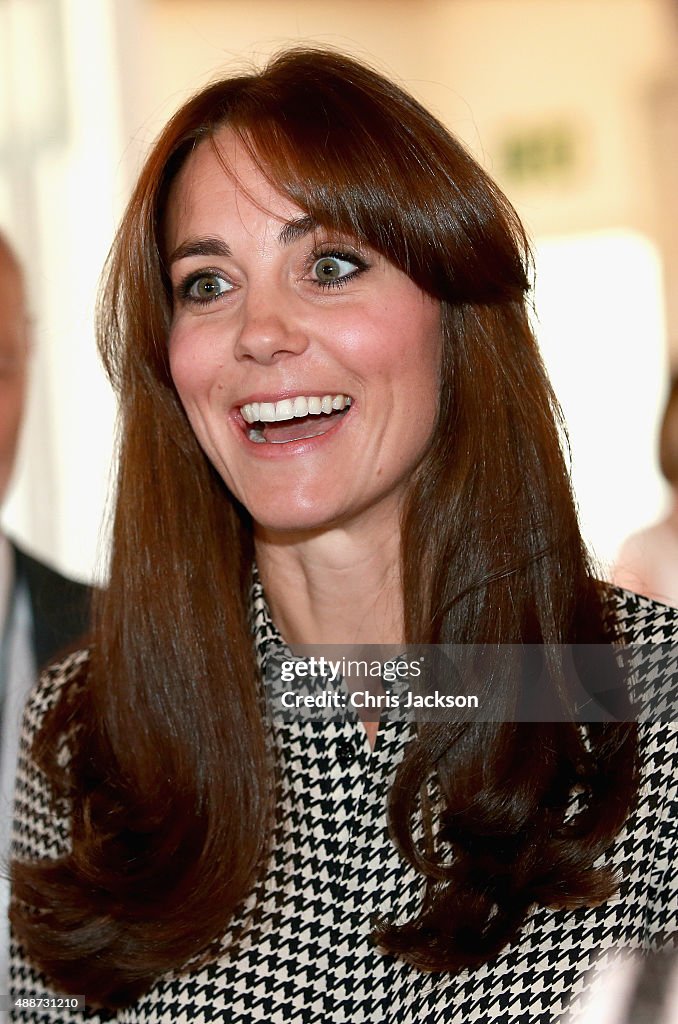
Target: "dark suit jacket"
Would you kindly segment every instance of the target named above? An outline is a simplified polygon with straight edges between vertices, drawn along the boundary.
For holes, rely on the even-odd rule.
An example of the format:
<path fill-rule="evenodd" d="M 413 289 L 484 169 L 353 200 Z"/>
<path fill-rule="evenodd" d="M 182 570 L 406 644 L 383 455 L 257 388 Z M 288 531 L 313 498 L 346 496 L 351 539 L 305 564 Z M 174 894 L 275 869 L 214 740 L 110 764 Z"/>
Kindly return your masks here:
<path fill-rule="evenodd" d="M 62 651 L 71 647 L 88 632 L 91 588 L 85 585 L 66 578 L 58 572 L 27 554 L 13 544 L 15 560 L 15 576 L 16 584 L 23 581 L 27 586 L 33 618 L 33 646 L 37 667 L 41 669 Z"/>

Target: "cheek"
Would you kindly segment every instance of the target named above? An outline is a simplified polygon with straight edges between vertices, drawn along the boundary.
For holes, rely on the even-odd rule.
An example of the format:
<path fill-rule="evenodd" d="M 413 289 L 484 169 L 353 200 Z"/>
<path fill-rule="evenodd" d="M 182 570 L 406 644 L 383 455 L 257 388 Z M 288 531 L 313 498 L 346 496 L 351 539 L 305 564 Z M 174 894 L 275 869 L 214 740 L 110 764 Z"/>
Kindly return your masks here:
<path fill-rule="evenodd" d="M 171 376 L 184 406 L 193 402 L 198 402 L 208 394 L 218 376 L 220 368 L 217 355 L 211 346 L 180 331 L 171 332 L 169 343 L 169 359 Z"/>
<path fill-rule="evenodd" d="M 442 357 L 442 341 L 439 303 L 417 295 L 417 300 L 400 308 L 394 306 L 389 317 L 389 329 L 386 334 L 383 357 L 386 365 L 398 374 L 404 386 L 418 393 L 436 397 L 436 405 L 439 388 Z"/>
<path fill-rule="evenodd" d="M 428 380 L 430 390 L 436 394 L 436 404 L 440 386 L 440 380 L 442 365 L 442 350 L 443 346 L 440 303 L 427 298 L 423 307 L 420 311 L 418 331 L 419 343 L 416 347 L 421 371 Z"/>
<path fill-rule="evenodd" d="M 356 366 L 367 375 L 374 374 L 390 378 L 394 375 L 419 389 L 428 380 L 432 388 L 437 388 L 440 370 L 442 347 L 439 303 L 417 294 L 411 301 L 396 301 L 370 311 L 370 315 L 361 317 L 359 321 L 339 325 L 334 337 L 341 340 L 342 349 L 356 360 Z"/>
<path fill-rule="evenodd" d="M 399 375 L 398 389 L 400 398 L 405 408 L 404 416 L 413 451 L 420 455 L 426 449 L 435 429 L 438 414 L 441 378 L 442 350 L 442 339 L 439 303 L 427 299 L 403 311 L 398 334 L 399 343 L 396 350 L 391 351 L 392 364 Z"/>
<path fill-rule="evenodd" d="M 226 411 L 222 395 L 225 391 L 223 364 L 215 347 L 196 339 L 194 333 L 186 334 L 177 330 L 171 334 L 169 342 L 169 361 L 171 374 L 179 399 L 194 435 L 204 452 L 221 474 L 223 468 L 218 439 L 221 435 Z"/>

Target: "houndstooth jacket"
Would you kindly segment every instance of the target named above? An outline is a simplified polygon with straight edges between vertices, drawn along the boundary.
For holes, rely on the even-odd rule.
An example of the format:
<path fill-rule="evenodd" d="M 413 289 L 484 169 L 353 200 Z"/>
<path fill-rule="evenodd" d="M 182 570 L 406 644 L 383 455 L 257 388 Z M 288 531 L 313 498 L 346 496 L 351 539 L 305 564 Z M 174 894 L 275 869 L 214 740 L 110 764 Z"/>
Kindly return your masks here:
<path fill-rule="evenodd" d="M 678 800 L 678 731 L 675 723 L 641 725 L 642 785 L 639 805 L 607 856 L 625 878 L 620 894 L 601 906 L 570 911 L 534 910 L 519 937 L 490 964 L 456 975 L 423 973 L 398 960 L 381 955 L 370 939 L 370 922 L 377 913 L 402 919 L 413 916 L 421 897 L 421 878 L 402 862 L 388 836 L 384 799 L 408 738 L 407 728 L 396 722 L 382 723 L 373 751 L 360 724 L 348 721 L 275 721 L 272 726 L 279 773 L 275 843 L 268 871 L 224 936 L 221 957 L 193 972 L 167 974 L 139 1002 L 115 1013 L 30 1007 L 12 1009 L 11 1020 L 33 1024 L 74 1024 L 81 1021 L 157 1024 L 188 1024 L 273 1022 L 279 1024 L 472 1024 L 554 1024 L 570 1012 L 572 1021 L 585 1001 L 591 966 L 602 952 L 619 948 L 644 949 L 670 942 L 678 930 L 678 896 L 674 865 Z M 68 846 L 68 822 L 54 819 L 43 778 L 30 757 L 31 738 L 64 684 L 88 656 L 83 651 L 45 674 L 27 709 L 19 770 L 13 852 L 20 859 L 56 857 Z M 612 591 L 622 627 L 629 642 L 653 643 L 675 639 L 678 612 L 627 592 Z M 12 949 L 12 1001 L 56 996 L 15 943 Z M 255 582 L 253 596 L 255 639 L 261 668 L 284 645 L 270 618 L 260 586 Z"/>

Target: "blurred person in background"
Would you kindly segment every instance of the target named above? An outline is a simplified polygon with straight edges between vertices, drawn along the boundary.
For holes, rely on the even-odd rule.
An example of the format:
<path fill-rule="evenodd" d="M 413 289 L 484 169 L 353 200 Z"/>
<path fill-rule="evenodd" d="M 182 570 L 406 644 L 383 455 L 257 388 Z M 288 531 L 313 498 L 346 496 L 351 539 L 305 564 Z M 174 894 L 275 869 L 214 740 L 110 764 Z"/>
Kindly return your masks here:
<path fill-rule="evenodd" d="M 666 948 L 649 954 L 627 953 L 608 954 L 593 968 L 590 988 L 568 1019 L 579 1024 L 678 1024 L 678 950 Z"/>
<path fill-rule="evenodd" d="M 621 547 L 613 572 L 613 581 L 619 586 L 647 596 L 668 605 L 678 606 L 678 378 L 674 377 L 671 381 L 660 430 L 659 445 L 659 462 L 661 471 L 671 489 L 670 506 L 667 515 L 657 523 L 630 536 Z"/>
<path fill-rule="evenodd" d="M 677 613 L 598 582 L 582 540 L 559 435 L 559 412 L 529 323 L 530 248 L 517 215 L 499 189 L 443 125 L 397 85 L 349 57 L 317 49 L 279 54 L 264 71 L 216 81 L 187 102 L 169 122 L 149 155 L 114 243 L 100 299 L 100 344 L 120 401 L 119 467 L 109 587 L 96 598 L 93 643 L 46 672 L 27 709 L 18 775 L 12 883 L 14 1021 L 150 1022 L 465 1024 L 508 1020 L 552 1024 L 584 984 L 597 950 L 622 942 L 641 948 L 676 926 L 668 835 L 675 826 L 676 743 L 667 724 L 574 720 L 572 695 L 558 666 L 539 679 L 566 717 L 515 720 L 525 690 L 515 673 L 486 681 L 495 722 L 281 716 L 270 671 L 292 644 L 476 644 L 599 645 L 674 637 Z M 51 1001 L 59 991 L 86 996 L 86 1011 L 62 1000 L 55 1019 Z"/>
<path fill-rule="evenodd" d="M 5 991 L 7 881 L 6 861 L 18 739 L 24 701 L 41 668 L 82 636 L 88 624 L 89 588 L 65 577 L 19 548 L 9 537 L 0 532 L 0 845 L 3 878 L 0 887 L 0 993 Z M 0 233 L 0 507 L 4 501 L 11 479 L 18 443 L 26 396 L 30 345 L 24 273 L 7 239 Z"/>

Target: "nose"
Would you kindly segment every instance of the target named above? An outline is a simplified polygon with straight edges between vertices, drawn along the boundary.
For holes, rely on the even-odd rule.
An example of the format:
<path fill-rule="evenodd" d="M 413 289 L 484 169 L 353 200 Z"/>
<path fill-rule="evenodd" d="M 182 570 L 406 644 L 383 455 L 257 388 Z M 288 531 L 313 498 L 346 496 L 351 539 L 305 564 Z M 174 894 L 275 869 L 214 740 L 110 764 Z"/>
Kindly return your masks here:
<path fill-rule="evenodd" d="M 308 346 L 309 338 L 298 314 L 294 309 L 294 302 L 277 292 L 264 298 L 251 296 L 246 299 L 242 308 L 242 319 L 235 346 L 235 356 L 241 360 L 252 360 L 262 364 L 270 364 L 286 357 L 301 354 Z"/>

